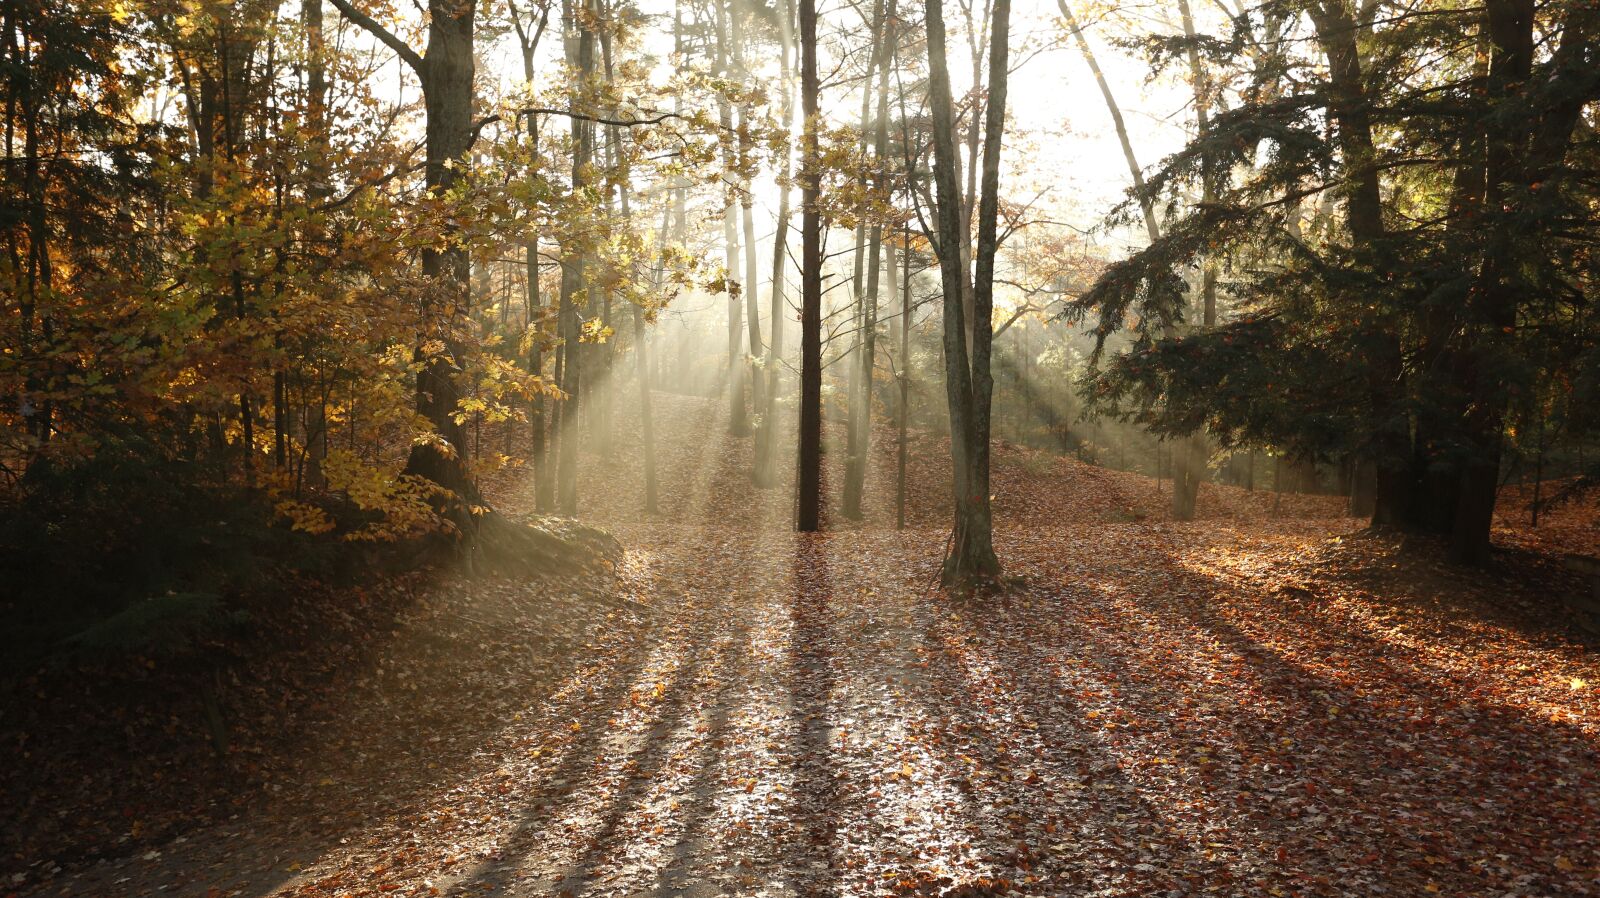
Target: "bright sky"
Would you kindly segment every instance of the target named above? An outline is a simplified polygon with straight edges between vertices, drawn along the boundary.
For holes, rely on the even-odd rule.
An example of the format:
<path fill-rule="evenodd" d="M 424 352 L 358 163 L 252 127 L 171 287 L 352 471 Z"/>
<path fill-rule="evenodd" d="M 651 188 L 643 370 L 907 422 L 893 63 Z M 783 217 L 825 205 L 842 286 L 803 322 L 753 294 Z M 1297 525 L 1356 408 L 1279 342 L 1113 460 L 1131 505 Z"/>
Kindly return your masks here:
<path fill-rule="evenodd" d="M 1010 135 L 1003 157 L 1009 196 L 1027 198 L 1048 187 L 1041 201 L 1052 206 L 1052 217 L 1085 229 L 1099 222 L 1105 211 L 1120 200 L 1129 183 L 1126 165 L 1101 94 L 1076 45 L 1068 39 L 1055 0 L 1013 0 L 1012 39 L 1014 73 L 1010 85 Z M 1163 5 L 1120 4 L 1113 21 L 1093 3 L 1071 0 L 1122 109 L 1141 164 L 1149 167 L 1181 146 L 1191 118 L 1189 86 L 1167 77 L 1151 81 L 1146 63 L 1114 43 L 1132 28 L 1179 29 Z M 958 4 L 951 0 L 946 13 L 952 32 L 950 70 L 958 96 L 970 83 L 970 71 Z M 508 86 L 521 81 L 521 64 L 510 38 L 485 56 L 498 81 Z M 865 37 L 860 14 L 851 4 L 823 1 L 824 35 L 840 27 Z M 648 48 L 663 55 L 670 51 L 671 4 L 665 0 L 642 0 L 646 12 L 660 16 Z M 824 98 L 841 118 L 854 118 L 860 105 L 854 95 Z M 549 71 L 560 42 L 554 21 L 544 43 L 542 70 Z M 1216 15 L 1206 16 L 1196 1 L 1201 28 L 1216 24 Z"/>
<path fill-rule="evenodd" d="M 1021 66 L 1012 73 L 1009 109 L 1012 136 L 1003 156 L 1013 197 L 1024 197 L 1045 186 L 1056 217 L 1083 229 L 1097 225 L 1109 209 L 1123 199 L 1130 182 L 1127 166 L 1102 95 L 1075 42 L 1068 38 L 1055 0 L 1013 0 L 1013 60 Z M 1120 107 L 1141 165 L 1148 168 L 1181 147 L 1192 124 L 1192 91 L 1169 76 L 1151 82 L 1147 63 L 1113 43 L 1126 32 L 1094 16 L 1088 5 L 1072 0 L 1076 12 Z M 1130 235 L 1120 234 L 1096 238 L 1123 247 Z M 1036 181 L 1038 186 L 1024 193 L 1021 185 Z M 1144 18 L 1151 27 L 1168 27 Z"/>
<path fill-rule="evenodd" d="M 1088 239 L 1113 259 L 1143 241 L 1142 232 L 1123 229 L 1107 233 L 1099 229 L 1107 212 L 1124 198 L 1129 182 L 1127 167 L 1102 96 L 1085 61 L 1065 29 L 1055 0 L 1013 0 L 1012 31 L 1013 74 L 1010 83 L 1008 140 L 1003 151 L 1003 191 L 1015 202 L 1035 199 L 1035 216 L 1093 232 Z M 1171 74 L 1152 80 L 1147 63 L 1116 43 L 1131 34 L 1180 32 L 1171 4 L 1147 0 L 1118 4 L 1113 12 L 1093 0 L 1069 0 L 1121 107 L 1140 163 L 1147 169 L 1181 146 L 1192 123 L 1191 87 Z M 843 31 L 852 40 L 867 40 L 856 0 L 821 0 L 824 74 L 833 68 L 826 42 Z M 486 83 L 506 92 L 522 81 L 522 65 L 510 30 L 495 46 L 480 48 Z M 959 0 L 946 0 L 953 86 L 958 96 L 970 85 L 970 61 Z M 671 47 L 672 0 L 640 0 L 652 21 L 647 30 L 646 50 L 660 58 L 663 80 Z M 540 74 L 556 72 L 561 39 L 557 9 L 541 46 Z M 824 97 L 825 111 L 845 121 L 859 114 L 859 95 L 837 91 Z M 769 234 L 776 192 L 770 181 L 758 187 L 758 231 Z M 1219 32 L 1223 23 L 1215 7 L 1194 0 L 1199 29 Z M 517 3 L 526 15 L 529 3 Z"/>

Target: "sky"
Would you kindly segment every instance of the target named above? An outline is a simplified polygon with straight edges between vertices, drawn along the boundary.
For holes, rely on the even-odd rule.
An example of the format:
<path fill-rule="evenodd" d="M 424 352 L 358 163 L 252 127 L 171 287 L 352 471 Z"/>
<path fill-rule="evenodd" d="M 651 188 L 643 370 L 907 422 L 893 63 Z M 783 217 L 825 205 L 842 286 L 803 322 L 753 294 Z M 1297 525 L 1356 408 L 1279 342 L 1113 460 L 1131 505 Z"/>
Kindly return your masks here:
<path fill-rule="evenodd" d="M 1026 56 L 1013 74 L 1008 109 L 1012 137 L 1002 157 L 1008 163 L 1011 183 L 1032 179 L 1051 189 L 1048 195 L 1059 218 L 1085 230 L 1093 227 L 1123 198 L 1130 184 L 1128 169 L 1107 108 L 1091 72 L 1074 42 L 1068 39 L 1055 0 L 1014 0 L 1013 17 L 1014 46 L 1042 48 L 1034 55 Z M 1148 168 L 1182 147 L 1192 123 L 1192 93 L 1188 85 L 1167 77 L 1152 81 L 1148 64 L 1115 44 L 1114 39 L 1123 35 L 1116 25 L 1085 13 L 1086 4 L 1074 3 L 1075 11 L 1122 111 L 1140 165 Z M 1120 232 L 1100 238 L 1119 245 L 1138 237 Z"/>
<path fill-rule="evenodd" d="M 1106 214 L 1124 198 L 1131 179 L 1104 100 L 1078 48 L 1067 34 L 1056 0 L 1012 0 L 1012 54 L 1007 139 L 1002 152 L 1002 188 L 1008 199 L 1033 202 L 1033 215 L 1081 231 L 1094 252 L 1116 259 L 1143 243 L 1142 229 L 1103 228 Z M 1094 0 L 1069 0 L 1120 105 L 1140 163 L 1147 169 L 1181 147 L 1192 124 L 1192 96 L 1189 84 L 1172 74 L 1153 78 L 1145 60 L 1117 43 L 1131 34 L 1179 31 L 1171 5 L 1157 0 L 1131 0 L 1112 9 Z M 522 64 L 510 29 L 496 44 L 481 47 L 481 78 L 489 90 L 510 91 L 523 80 Z M 823 72 L 832 68 L 827 41 L 842 32 L 854 43 L 868 39 L 857 0 L 818 0 L 823 18 Z M 655 18 L 646 31 L 645 51 L 659 58 L 655 78 L 670 78 L 672 0 L 638 0 L 644 13 Z M 946 0 L 953 87 L 958 96 L 969 88 L 971 71 L 958 0 Z M 837 91 L 824 97 L 824 112 L 844 122 L 859 114 L 859 94 Z M 771 234 L 777 192 L 770 179 L 757 187 L 758 233 Z M 554 16 L 541 47 L 539 71 L 550 77 L 558 71 L 559 25 Z M 1199 29 L 1219 31 L 1224 22 L 1215 7 L 1193 0 Z M 760 271 L 769 271 L 767 260 L 760 260 Z M 415 98 L 414 83 L 405 93 Z"/>
<path fill-rule="evenodd" d="M 1013 0 L 1012 39 L 1014 71 L 1010 83 L 1008 140 L 1001 158 L 1011 196 L 1026 198 L 1046 189 L 1039 202 L 1051 205 L 1051 218 L 1089 230 L 1121 199 L 1130 183 L 1127 168 L 1101 93 L 1075 44 L 1068 39 L 1055 0 Z M 1119 4 L 1114 20 L 1089 2 L 1070 0 L 1121 106 L 1141 163 L 1148 168 L 1181 146 L 1192 116 L 1190 87 L 1169 77 L 1152 80 L 1146 63 L 1114 42 L 1133 28 L 1177 28 L 1176 23 L 1164 22 L 1166 5 Z M 520 82 L 523 69 L 509 37 L 502 47 L 485 55 L 494 79 L 507 86 Z M 822 1 L 823 33 L 838 27 L 865 35 L 860 13 L 846 2 Z M 953 86 L 958 95 L 971 84 L 963 37 L 952 33 L 950 66 Z M 858 95 L 823 98 L 839 117 L 852 120 L 859 109 Z M 672 6 L 668 0 L 641 0 L 645 13 L 662 16 L 658 21 L 669 25 Z M 670 28 L 658 27 L 647 49 L 665 56 L 670 47 Z M 550 71 L 560 42 L 551 33 L 545 43 L 544 71 Z M 952 1 L 946 13 L 953 31 L 960 28 L 959 8 Z M 1219 17 L 1206 18 L 1196 3 L 1201 28 Z"/>

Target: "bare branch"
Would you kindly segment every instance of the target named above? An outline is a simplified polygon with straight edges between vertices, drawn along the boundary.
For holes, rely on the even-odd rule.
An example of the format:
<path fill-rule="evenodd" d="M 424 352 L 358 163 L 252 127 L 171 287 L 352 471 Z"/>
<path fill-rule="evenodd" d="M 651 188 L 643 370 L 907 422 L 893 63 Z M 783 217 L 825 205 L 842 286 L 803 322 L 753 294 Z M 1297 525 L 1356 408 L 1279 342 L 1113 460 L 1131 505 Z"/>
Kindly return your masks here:
<path fill-rule="evenodd" d="M 422 55 L 370 16 L 357 9 L 347 0 L 329 0 L 343 16 L 365 30 L 391 49 L 409 65 L 426 86 L 428 81 L 426 64 Z"/>

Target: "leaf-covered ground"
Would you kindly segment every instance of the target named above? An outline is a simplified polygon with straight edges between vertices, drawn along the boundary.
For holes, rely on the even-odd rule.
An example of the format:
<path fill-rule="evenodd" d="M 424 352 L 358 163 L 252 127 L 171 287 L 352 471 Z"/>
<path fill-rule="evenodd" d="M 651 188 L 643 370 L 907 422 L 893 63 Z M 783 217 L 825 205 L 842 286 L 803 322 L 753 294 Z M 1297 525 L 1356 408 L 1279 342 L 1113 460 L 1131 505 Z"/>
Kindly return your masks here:
<path fill-rule="evenodd" d="M 614 584 L 445 583 L 424 597 L 319 726 L 306 763 L 283 769 L 280 795 L 158 848 L 51 876 L 33 867 L 15 887 L 41 895 L 683 895 L 1396 895 L 1600 895 L 1600 656 L 1563 624 L 1556 596 L 1573 586 L 1560 566 L 1520 552 L 1489 573 L 1464 574 L 1383 540 L 1356 536 L 1337 499 L 1264 495 L 1208 486 L 1198 523 L 1165 524 L 1155 482 L 1002 446 L 996 476 L 1000 552 L 1018 585 L 1002 595 L 956 600 L 930 587 L 944 543 L 942 446 L 925 438 L 914 457 L 908 530 L 892 529 L 892 447 L 880 440 L 865 523 L 832 521 L 830 533 L 803 537 L 788 531 L 788 490 L 752 491 L 745 476 L 750 441 L 726 437 L 716 404 L 661 394 L 663 511 L 656 519 L 638 515 L 639 456 L 631 433 L 585 474 L 585 515 L 610 527 L 629 549 Z M 507 484 L 501 506 L 527 507 L 521 487 Z"/>

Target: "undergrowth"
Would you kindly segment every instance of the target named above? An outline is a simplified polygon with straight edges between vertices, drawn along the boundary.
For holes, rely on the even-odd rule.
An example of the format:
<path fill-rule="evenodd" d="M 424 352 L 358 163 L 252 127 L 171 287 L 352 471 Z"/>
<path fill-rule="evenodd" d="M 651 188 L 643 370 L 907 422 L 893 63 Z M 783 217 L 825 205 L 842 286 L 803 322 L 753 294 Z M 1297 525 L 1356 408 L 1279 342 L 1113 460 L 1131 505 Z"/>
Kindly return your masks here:
<path fill-rule="evenodd" d="M 0 674 L 64 663 L 92 663 L 130 656 L 170 656 L 190 652 L 204 641 L 238 635 L 252 624 L 237 598 L 246 591 L 268 589 L 290 573 L 325 578 L 346 574 L 372 561 L 373 549 L 340 542 L 336 535 L 311 535 L 283 525 L 263 493 L 218 481 L 194 464 L 128 446 L 71 464 L 36 464 L 0 507 L 0 660 Z"/>

